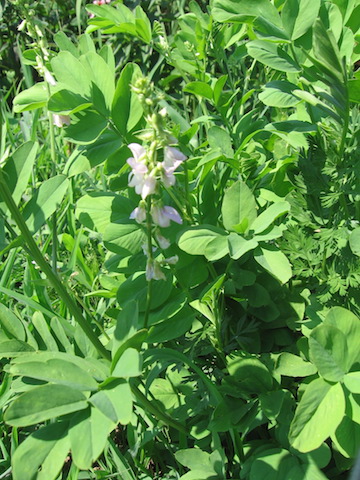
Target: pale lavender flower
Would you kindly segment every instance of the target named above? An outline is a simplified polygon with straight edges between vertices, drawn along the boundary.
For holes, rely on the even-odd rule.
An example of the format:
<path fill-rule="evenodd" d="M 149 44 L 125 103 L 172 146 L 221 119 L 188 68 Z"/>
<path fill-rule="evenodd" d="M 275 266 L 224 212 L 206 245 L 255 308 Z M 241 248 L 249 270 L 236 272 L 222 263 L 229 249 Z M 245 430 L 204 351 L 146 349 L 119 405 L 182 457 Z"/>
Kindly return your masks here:
<path fill-rule="evenodd" d="M 65 115 L 53 114 L 53 124 L 56 126 L 60 128 L 64 126 L 65 125 L 70 125 L 71 121 L 70 117 L 67 115 Z"/>
<path fill-rule="evenodd" d="M 161 249 L 165 250 L 165 249 L 169 248 L 170 244 L 170 241 L 159 233 L 160 232 L 155 232 L 155 237 L 157 242 Z"/>
<path fill-rule="evenodd" d="M 160 263 L 155 260 L 150 260 L 150 258 L 147 262 L 146 269 L 146 278 L 149 282 L 151 279 L 158 280 L 166 280 L 166 276 L 165 275 L 162 271 L 160 267 Z"/>
<path fill-rule="evenodd" d="M 136 143 L 128 144 L 128 147 L 132 152 L 134 156 L 127 159 L 127 163 L 131 166 L 132 170 L 129 175 L 128 181 L 128 185 L 135 188 L 136 193 L 140 195 L 144 199 L 149 195 L 154 193 L 156 188 L 156 178 L 152 174 L 148 175 L 148 168 L 146 164 L 146 150 L 140 145 Z"/>
<path fill-rule="evenodd" d="M 145 221 L 146 219 L 146 211 L 144 207 L 140 206 L 137 206 L 130 215 L 130 219 L 135 219 L 137 223 L 141 223 Z"/>
<path fill-rule="evenodd" d="M 178 255 L 174 255 L 174 256 L 166 258 L 162 261 L 162 263 L 171 265 L 175 265 L 178 261 L 179 259 Z"/>
<path fill-rule="evenodd" d="M 168 187 L 175 185 L 175 177 L 174 172 L 182 162 L 186 160 L 187 157 L 181 152 L 177 149 L 173 147 L 165 147 L 164 152 L 164 161 L 162 162 L 163 172 L 162 180 L 165 186 Z"/>
<path fill-rule="evenodd" d="M 175 208 L 168 206 L 160 207 L 154 204 L 151 208 L 151 213 L 154 223 L 164 228 L 169 227 L 171 220 L 179 224 L 182 224 L 182 220 L 179 214 Z"/>

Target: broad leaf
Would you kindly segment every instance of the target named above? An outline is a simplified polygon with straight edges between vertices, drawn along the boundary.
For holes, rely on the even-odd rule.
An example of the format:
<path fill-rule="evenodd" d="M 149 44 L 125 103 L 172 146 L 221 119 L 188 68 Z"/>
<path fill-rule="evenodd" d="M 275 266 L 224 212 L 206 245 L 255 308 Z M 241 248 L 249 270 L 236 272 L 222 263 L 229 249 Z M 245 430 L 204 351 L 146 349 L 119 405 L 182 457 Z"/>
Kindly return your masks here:
<path fill-rule="evenodd" d="M 49 384 L 37 387 L 29 391 L 24 393 L 14 400 L 7 409 L 4 415 L 5 422 L 13 426 L 23 427 L 36 424 L 50 419 L 86 408 L 87 404 L 85 396 L 80 392 L 64 385 L 58 385 Z"/>
<path fill-rule="evenodd" d="M 69 183 L 67 178 L 63 175 L 57 175 L 43 182 L 26 205 L 23 212 L 23 215 L 26 221 L 29 230 L 33 233 L 37 232 L 45 223 L 48 218 L 60 207 L 62 200 L 68 188 Z"/>
<path fill-rule="evenodd" d="M 35 478 L 38 480 L 55 480 L 60 472 L 70 448 L 70 440 L 68 436 L 68 422 L 57 422 L 45 426 L 34 432 L 25 439 L 16 449 L 12 458 L 12 475 L 14 480 L 32 480 Z"/>
<path fill-rule="evenodd" d="M 109 433 L 115 428 L 116 424 L 113 422 L 99 410 L 93 407 L 89 408 L 78 413 L 73 416 L 70 423 L 69 434 L 72 459 L 78 468 L 85 470 L 90 469 L 92 465 L 102 452 L 104 450 Z"/>
<path fill-rule="evenodd" d="M 343 390 L 339 383 L 331 384 L 320 378 L 318 378 L 309 384 L 306 389 L 295 412 L 295 415 L 290 427 L 289 438 L 292 446 L 301 452 L 308 452 L 317 448 L 330 436 L 334 433 L 336 429 L 342 420 L 345 412 L 345 400 Z"/>
<path fill-rule="evenodd" d="M 349 418 L 349 417 L 345 416 L 335 432 L 331 437 L 337 448 L 341 454 L 348 458 L 356 458 L 359 452 L 360 446 L 360 425 Z"/>
<path fill-rule="evenodd" d="M 279 71 L 292 73 L 296 73 L 300 72 L 300 67 L 296 63 L 284 49 L 274 43 L 262 40 L 255 40 L 247 43 L 247 47 L 249 55 L 263 64 L 272 68 Z"/>
<path fill-rule="evenodd" d="M 248 240 L 244 239 L 241 235 L 239 235 L 232 233 L 227 237 L 229 252 L 231 258 L 236 260 L 240 258 L 244 255 L 249 251 L 254 250 L 258 246 L 258 242 L 254 239 Z"/>
<path fill-rule="evenodd" d="M 14 105 L 14 112 L 17 113 L 45 107 L 48 99 L 48 92 L 47 87 L 45 82 L 39 82 L 34 85 L 28 89 L 21 92 L 16 96 L 13 103 Z"/>
<path fill-rule="evenodd" d="M 285 201 L 281 201 L 273 204 L 269 207 L 257 217 L 251 225 L 251 230 L 254 230 L 255 234 L 261 233 L 265 230 L 279 217 L 283 215 L 288 212 L 290 208 L 290 204 Z"/>
<path fill-rule="evenodd" d="M 36 353 L 34 356 L 34 361 L 30 362 L 13 364 L 10 367 L 10 372 L 14 375 L 24 376 L 62 385 L 65 385 L 74 389 L 84 391 L 92 391 L 97 390 L 98 385 L 91 375 L 90 375 L 84 370 L 70 361 L 59 359 L 48 359 L 44 361 L 36 361 Z"/>
<path fill-rule="evenodd" d="M 19 318 L 4 305 L 0 303 L 0 324 L 1 330 L 3 330 L 6 336 L 10 339 L 16 339 L 22 341 L 24 341 L 26 338 L 25 330 L 23 325 Z"/>
<path fill-rule="evenodd" d="M 141 74 L 140 68 L 135 63 L 129 63 L 123 69 L 117 82 L 111 113 L 114 123 L 122 135 L 125 135 L 134 128 L 139 121 L 143 113 L 141 105 L 136 94 L 131 90 L 131 86 Z"/>
<path fill-rule="evenodd" d="M 291 265 L 285 255 L 279 250 L 272 246 L 269 245 L 265 247 L 259 247 L 255 250 L 255 254 L 254 258 L 261 266 L 273 276 L 279 280 L 283 284 L 287 282 L 291 277 L 292 273 Z"/>
<path fill-rule="evenodd" d="M 83 225 L 102 234 L 110 223 L 116 223 L 124 219 L 128 220 L 133 207 L 129 199 L 113 193 L 94 192 L 84 196 L 77 202 L 76 212 L 76 216 Z"/>
<path fill-rule="evenodd" d="M 30 141 L 21 145 L 10 157 L 7 161 L 2 170 L 4 176 L 15 203 L 18 204 L 27 187 L 28 183 L 33 167 L 35 161 L 38 148 L 38 144 Z M 1 191 L 0 193 L 0 208 L 5 212 L 7 211 L 7 207 L 5 203 L 1 201 Z"/>
<path fill-rule="evenodd" d="M 331 325 L 341 331 L 345 336 L 347 344 L 347 355 L 348 359 L 347 370 L 349 370 L 353 364 L 360 362 L 360 351 L 359 347 L 360 329 L 360 319 L 348 310 L 342 307 L 332 307 L 325 318 L 324 323 L 326 325 Z"/>
<path fill-rule="evenodd" d="M 312 26 L 317 19 L 320 6 L 320 0 L 287 0 L 282 10 L 282 22 L 285 29 L 288 32 L 290 39 L 295 40 L 305 34 Z"/>
<path fill-rule="evenodd" d="M 243 233 L 248 230 L 249 227 L 253 222 L 257 216 L 257 212 L 255 199 L 249 187 L 243 181 L 236 181 L 231 187 L 226 190 L 222 205 L 222 214 L 224 227 L 230 231 L 235 231 L 238 233 Z"/>
<path fill-rule="evenodd" d="M 211 12 L 214 18 L 218 22 L 242 22 L 251 21 L 258 16 L 262 16 L 276 25 L 280 25 L 280 18 L 276 9 L 268 0 L 258 0 L 255 2 L 252 0 L 214 0 L 212 10 Z"/>
<path fill-rule="evenodd" d="M 317 370 L 316 366 L 309 362 L 304 361 L 301 357 L 288 352 L 282 352 L 278 357 L 276 363 L 276 373 L 286 376 L 295 377 L 304 377 L 315 374 Z"/>
<path fill-rule="evenodd" d="M 129 384 L 124 380 L 116 380 L 108 384 L 100 391 L 90 397 L 89 402 L 97 408 L 108 418 L 115 423 L 127 424 L 130 422 L 132 415 L 132 393 Z"/>
<path fill-rule="evenodd" d="M 141 375 L 142 371 L 142 359 L 140 354 L 137 349 L 131 348 L 127 348 L 116 363 L 112 372 L 112 376 L 115 377 L 125 378 L 134 377 Z"/>
<path fill-rule="evenodd" d="M 315 328 L 311 333 L 309 339 L 309 352 L 311 362 L 315 364 L 320 375 L 326 380 L 332 382 L 337 382 L 342 380 L 347 370 L 348 359 L 347 356 L 347 344 L 345 335 L 338 329 L 330 325 L 326 325 L 322 324 Z"/>
<path fill-rule="evenodd" d="M 203 225 L 196 227 L 191 227 L 183 232 L 180 237 L 178 243 L 180 249 L 192 255 L 204 255 L 205 250 L 208 244 L 225 233 L 221 229 L 214 227 L 210 225 Z"/>
<path fill-rule="evenodd" d="M 297 105 L 300 101 L 292 92 L 299 88 L 296 85 L 286 81 L 280 81 L 278 80 L 267 83 L 263 88 L 263 91 L 259 94 L 259 98 L 265 105 L 282 108 L 286 108 L 291 107 Z"/>

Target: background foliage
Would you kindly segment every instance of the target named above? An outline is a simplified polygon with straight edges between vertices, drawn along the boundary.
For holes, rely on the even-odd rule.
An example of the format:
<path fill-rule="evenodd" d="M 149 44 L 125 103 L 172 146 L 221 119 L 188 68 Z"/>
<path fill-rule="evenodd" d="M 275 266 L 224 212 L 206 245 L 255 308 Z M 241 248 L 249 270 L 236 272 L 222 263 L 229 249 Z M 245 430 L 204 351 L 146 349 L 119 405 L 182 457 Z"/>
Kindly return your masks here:
<path fill-rule="evenodd" d="M 360 308 L 359 71 L 359 0 L 247 0 L 111 2 L 85 5 L 82 1 L 56 2 L 50 16 L 47 2 L 1 1 L 1 73 L 0 272 L 1 440 L 0 477 L 18 480 L 107 478 L 132 479 L 246 479 L 346 479 L 360 447 Z M 163 118 L 164 128 L 187 158 L 176 171 L 176 184 L 163 189 L 160 199 L 178 210 L 184 223 L 156 229 L 170 241 L 166 248 L 152 240 L 155 225 L 129 219 L 140 199 L 129 185 L 129 143 L 146 143 L 158 114 Z M 153 243 L 153 258 L 161 267 L 166 279 L 146 281 L 146 237 Z M 133 87 L 145 75 L 149 94 L 140 97 Z M 177 263 L 165 263 L 176 255 Z"/>

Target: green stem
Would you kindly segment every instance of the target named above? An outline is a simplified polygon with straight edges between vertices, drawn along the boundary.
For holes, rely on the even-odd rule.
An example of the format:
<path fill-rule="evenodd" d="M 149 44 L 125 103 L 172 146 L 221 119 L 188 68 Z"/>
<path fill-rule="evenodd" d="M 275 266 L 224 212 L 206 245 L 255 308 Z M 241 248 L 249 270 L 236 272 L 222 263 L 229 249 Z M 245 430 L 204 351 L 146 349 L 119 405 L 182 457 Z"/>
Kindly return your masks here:
<path fill-rule="evenodd" d="M 90 325 L 83 316 L 81 311 L 78 306 L 71 297 L 57 275 L 45 260 L 38 246 L 32 236 L 18 208 L 13 199 L 6 180 L 0 169 L 0 180 L 2 197 L 6 204 L 12 216 L 21 232 L 34 260 L 45 274 L 59 296 L 93 345 L 101 356 L 110 360 L 110 352 L 102 345 L 97 336 L 93 331 Z"/>
<path fill-rule="evenodd" d="M 52 163 L 52 176 L 56 175 L 56 157 L 55 138 L 55 134 L 53 120 L 53 114 L 48 110 L 49 125 L 50 145 L 50 152 Z M 52 250 L 52 267 L 54 272 L 57 272 L 57 251 L 58 247 L 57 228 L 57 215 L 56 210 L 52 215 Z M 50 98 L 51 93 L 50 91 L 50 87 L 48 83 L 46 83 L 47 87 L 48 97 Z"/>
<path fill-rule="evenodd" d="M 178 431 L 188 435 L 189 433 L 187 429 L 180 423 L 173 419 L 169 416 L 160 410 L 141 392 L 137 386 L 131 385 L 132 392 L 139 403 L 146 411 L 151 413 L 166 424 L 178 430 Z"/>
<path fill-rule="evenodd" d="M 146 219 L 147 241 L 147 262 L 152 265 L 154 260 L 153 258 L 152 243 L 152 219 L 150 211 L 151 209 L 151 199 L 150 195 L 147 199 L 146 210 Z M 144 318 L 144 328 L 147 329 L 149 317 L 151 305 L 152 291 L 152 286 L 153 280 L 149 278 L 147 286 L 147 291 L 146 306 Z"/>

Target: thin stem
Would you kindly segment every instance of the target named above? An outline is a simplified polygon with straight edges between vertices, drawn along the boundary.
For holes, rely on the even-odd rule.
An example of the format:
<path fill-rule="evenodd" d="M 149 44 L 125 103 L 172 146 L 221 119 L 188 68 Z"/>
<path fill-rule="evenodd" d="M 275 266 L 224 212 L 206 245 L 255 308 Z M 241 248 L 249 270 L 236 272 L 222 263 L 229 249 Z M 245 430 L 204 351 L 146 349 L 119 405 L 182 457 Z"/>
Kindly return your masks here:
<path fill-rule="evenodd" d="M 110 353 L 102 344 L 88 322 L 83 316 L 81 311 L 64 286 L 57 275 L 45 260 L 38 246 L 32 236 L 20 212 L 13 199 L 2 171 L 0 171 L 0 180 L 2 196 L 12 216 L 21 232 L 26 243 L 31 253 L 32 257 L 45 274 L 59 296 L 93 345 L 101 356 L 110 360 Z"/>
<path fill-rule="evenodd" d="M 146 207 L 146 219 L 147 241 L 147 258 L 148 256 L 147 262 L 152 266 L 154 261 L 153 257 L 152 244 L 152 219 L 150 211 L 151 209 L 151 197 L 148 197 Z M 144 328 L 147 329 L 151 305 L 152 291 L 152 286 L 153 280 L 150 278 L 147 285 L 147 291 L 146 306 L 144 318 Z"/>
<path fill-rule="evenodd" d="M 53 114 L 48 110 L 49 125 L 50 147 L 50 152 L 52 163 L 52 175 L 55 176 L 56 174 L 56 156 L 55 139 L 55 135 L 53 119 Z M 57 212 L 55 211 L 52 215 L 52 267 L 54 272 L 57 272 L 57 251 L 58 247 L 57 228 Z M 49 99 L 51 94 L 49 84 L 46 82 L 48 95 Z"/>
<path fill-rule="evenodd" d="M 132 392 L 139 403 L 142 407 L 146 409 L 146 411 L 151 413 L 166 424 L 178 430 L 178 431 L 188 435 L 189 433 L 187 429 L 181 424 L 160 410 L 141 392 L 137 386 L 131 385 Z"/>

